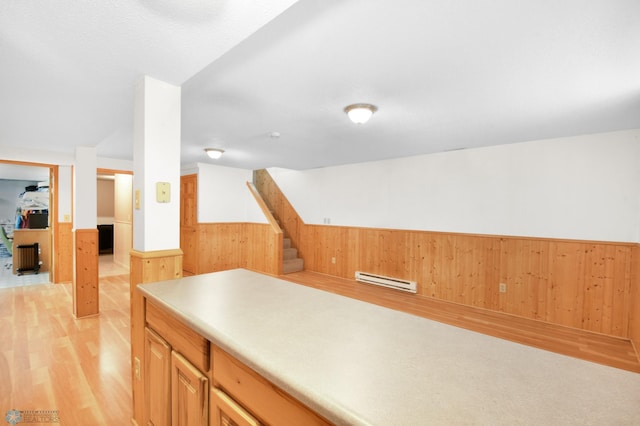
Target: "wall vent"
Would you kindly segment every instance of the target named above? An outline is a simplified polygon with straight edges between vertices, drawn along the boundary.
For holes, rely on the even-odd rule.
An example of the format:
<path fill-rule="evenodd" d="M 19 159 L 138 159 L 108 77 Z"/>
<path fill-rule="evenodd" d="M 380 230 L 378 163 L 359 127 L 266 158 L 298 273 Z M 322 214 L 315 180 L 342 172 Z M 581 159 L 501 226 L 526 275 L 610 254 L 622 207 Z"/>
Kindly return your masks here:
<path fill-rule="evenodd" d="M 387 277 L 364 272 L 356 271 L 355 276 L 355 280 L 362 282 L 396 289 L 408 292 L 415 293 L 417 292 L 417 285 L 415 281 L 402 280 L 402 279 Z"/>

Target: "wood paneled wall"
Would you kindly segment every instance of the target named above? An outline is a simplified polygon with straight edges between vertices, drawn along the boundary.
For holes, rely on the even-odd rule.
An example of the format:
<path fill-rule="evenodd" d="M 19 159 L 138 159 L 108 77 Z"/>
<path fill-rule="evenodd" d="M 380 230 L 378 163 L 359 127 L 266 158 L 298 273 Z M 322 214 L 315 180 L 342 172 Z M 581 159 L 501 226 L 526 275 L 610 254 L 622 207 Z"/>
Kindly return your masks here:
<path fill-rule="evenodd" d="M 99 314 L 99 291 L 98 287 L 99 283 L 98 260 L 98 229 L 76 229 L 74 232 L 74 250 L 75 254 L 73 286 L 73 312 L 76 317 L 80 318 Z"/>
<path fill-rule="evenodd" d="M 243 227 L 244 240 L 242 249 L 243 249 L 244 267 L 249 269 L 274 275 L 278 275 L 282 273 L 282 262 L 283 236 L 282 232 L 275 232 L 270 224 L 245 223 Z"/>
<path fill-rule="evenodd" d="M 509 237 L 314 225 L 306 225 L 300 246 L 307 270 L 352 279 L 357 270 L 388 276 L 418 281 L 418 294 L 438 299 L 507 313 L 557 324 L 623 337 L 629 336 L 629 317 L 631 306 L 631 289 L 637 287 L 637 280 L 632 284 L 631 269 L 632 252 L 636 249 L 634 244 Z M 506 293 L 499 293 L 499 283 L 507 284 Z"/>
<path fill-rule="evenodd" d="M 635 347 L 636 353 L 640 359 L 640 245 L 636 245 L 633 249 L 632 254 L 631 279 L 631 293 L 630 298 L 631 300 L 630 307 L 629 335 Z"/>
<path fill-rule="evenodd" d="M 55 258 L 54 262 L 56 274 L 54 280 L 57 283 L 72 282 L 73 278 L 73 224 L 70 222 L 58 222 L 54 229 L 54 242 L 53 255 Z"/>
<path fill-rule="evenodd" d="M 475 235 L 437 232 L 312 225 L 305 225 L 265 170 L 256 172 L 256 186 L 296 244 L 308 270 L 353 280 L 356 270 L 417 281 L 419 294 L 446 301 L 503 312 L 556 324 L 627 338 L 632 336 L 638 349 L 640 341 L 640 250 L 638 244 L 501 236 Z M 507 292 L 499 293 L 500 282 L 506 284 Z"/>
<path fill-rule="evenodd" d="M 238 268 L 242 267 L 243 263 L 242 259 L 243 251 L 243 223 L 205 223 L 198 225 L 198 242 L 199 252 L 197 253 L 198 265 L 198 273 L 205 273 Z"/>
<path fill-rule="evenodd" d="M 197 260 L 197 274 L 205 273 L 238 268 L 245 268 L 270 274 L 277 275 L 281 260 L 278 256 L 278 252 L 282 247 L 282 234 L 275 233 L 270 224 L 246 223 L 202 223 L 197 226 L 196 234 L 198 239 L 197 246 L 200 251 L 194 256 Z"/>

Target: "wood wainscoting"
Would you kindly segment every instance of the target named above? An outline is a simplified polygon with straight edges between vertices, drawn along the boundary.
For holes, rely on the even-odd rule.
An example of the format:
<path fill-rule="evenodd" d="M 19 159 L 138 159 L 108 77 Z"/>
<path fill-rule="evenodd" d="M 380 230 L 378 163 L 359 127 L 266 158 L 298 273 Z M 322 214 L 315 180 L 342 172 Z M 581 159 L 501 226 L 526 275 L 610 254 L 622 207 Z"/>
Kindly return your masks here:
<path fill-rule="evenodd" d="M 277 276 L 281 267 L 281 260 L 282 240 L 282 233 L 275 232 L 270 224 L 252 223 L 201 223 L 194 227 L 198 244 L 187 245 L 183 248 L 194 250 L 197 246 L 197 252 L 189 255 L 195 259 L 196 269 L 195 274 L 200 274 L 238 268 L 245 268 Z"/>
<path fill-rule="evenodd" d="M 51 278 L 53 283 L 61 283 L 72 282 L 74 270 L 73 267 L 73 244 L 74 246 L 73 225 L 71 222 L 58 222 L 54 229 L 53 244 L 53 255 L 55 259 L 53 263 L 54 267 Z"/>
<path fill-rule="evenodd" d="M 515 237 L 475 235 L 416 231 L 311 225 L 306 225 L 299 249 L 305 260 L 306 270 L 352 279 L 357 270 L 418 282 L 418 294 L 436 299 L 505 313 L 619 337 L 629 337 L 629 321 L 633 294 L 637 293 L 638 280 L 632 278 L 632 255 L 637 248 L 636 244 Z M 499 292 L 501 282 L 506 285 L 506 292 Z"/>
<path fill-rule="evenodd" d="M 77 229 L 73 231 L 74 235 L 74 251 L 75 255 L 74 262 L 73 293 L 73 314 L 78 318 L 91 316 L 99 314 L 99 299 L 98 234 L 98 229 Z"/>
<path fill-rule="evenodd" d="M 639 359 L 640 359 L 640 244 L 633 246 L 631 273 L 631 288 L 630 301 L 629 334 L 630 338 L 634 346 Z"/>

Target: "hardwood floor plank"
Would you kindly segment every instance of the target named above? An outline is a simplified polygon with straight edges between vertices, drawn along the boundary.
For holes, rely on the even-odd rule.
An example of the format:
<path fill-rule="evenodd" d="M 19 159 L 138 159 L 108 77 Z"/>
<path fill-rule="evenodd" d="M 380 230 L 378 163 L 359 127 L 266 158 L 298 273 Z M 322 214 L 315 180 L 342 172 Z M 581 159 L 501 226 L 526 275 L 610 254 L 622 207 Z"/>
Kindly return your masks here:
<path fill-rule="evenodd" d="M 129 425 L 132 413 L 130 359 L 129 278 L 125 275 L 100 278 L 100 315 L 79 320 L 72 317 L 71 284 L 49 284 L 0 289 L 0 409 L 1 418 L 11 409 L 24 410 L 57 410 L 61 425 Z"/>

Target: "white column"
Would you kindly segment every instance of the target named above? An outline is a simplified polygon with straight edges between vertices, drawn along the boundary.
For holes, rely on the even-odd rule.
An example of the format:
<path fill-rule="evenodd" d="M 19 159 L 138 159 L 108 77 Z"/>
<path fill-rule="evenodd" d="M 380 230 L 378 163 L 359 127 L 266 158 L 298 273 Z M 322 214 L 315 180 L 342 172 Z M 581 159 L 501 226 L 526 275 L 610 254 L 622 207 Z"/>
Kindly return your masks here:
<path fill-rule="evenodd" d="M 74 210 L 74 228 L 79 229 L 96 229 L 97 225 L 97 195 L 96 191 L 97 185 L 97 156 L 95 147 L 77 147 L 76 150 L 74 170 L 74 191 L 75 193 L 73 206 Z"/>
<path fill-rule="evenodd" d="M 133 249 L 142 252 L 176 249 L 180 247 L 179 227 L 180 213 L 180 144 L 181 88 L 146 76 L 136 84 L 135 92 L 134 115 L 134 177 L 133 181 L 134 221 Z M 170 196 L 169 200 L 157 200 L 157 183 L 167 183 Z"/>
<path fill-rule="evenodd" d="M 97 315 L 99 311 L 98 233 L 97 226 L 97 156 L 95 147 L 77 147 L 74 169 L 74 246 L 74 264 L 72 292 L 73 312 L 77 318 L 82 318 Z"/>

